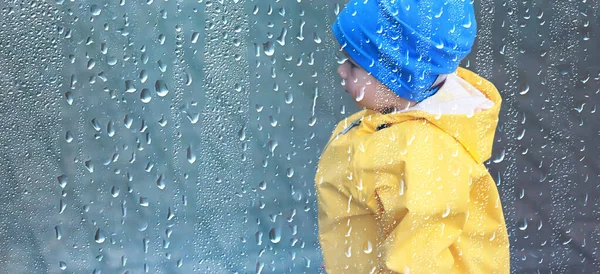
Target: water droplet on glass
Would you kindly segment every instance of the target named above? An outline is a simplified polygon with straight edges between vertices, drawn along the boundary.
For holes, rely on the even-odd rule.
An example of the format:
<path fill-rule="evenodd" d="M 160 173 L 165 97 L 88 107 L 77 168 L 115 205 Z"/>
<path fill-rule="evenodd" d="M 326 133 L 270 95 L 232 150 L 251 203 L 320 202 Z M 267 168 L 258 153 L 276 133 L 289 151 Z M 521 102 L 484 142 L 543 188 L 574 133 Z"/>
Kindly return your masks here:
<path fill-rule="evenodd" d="M 170 206 L 168 209 L 167 216 L 167 220 L 172 220 L 175 216 L 172 211 Z"/>
<path fill-rule="evenodd" d="M 151 101 L 152 97 L 151 91 L 146 88 L 143 88 L 140 94 L 140 98 L 143 103 L 149 103 Z"/>
<path fill-rule="evenodd" d="M 285 103 L 287 104 L 291 104 L 293 101 L 293 97 L 292 93 L 286 92 L 285 95 Z"/>
<path fill-rule="evenodd" d="M 99 16 L 101 12 L 101 8 L 94 4 L 90 6 L 90 11 L 93 16 Z"/>
<path fill-rule="evenodd" d="M 72 105 L 73 103 L 73 97 L 72 92 L 68 91 L 65 93 L 65 97 L 66 101 L 69 105 Z"/>
<path fill-rule="evenodd" d="M 525 219 L 524 218 L 523 223 L 522 225 L 519 225 L 519 230 L 523 231 L 527 229 L 528 226 L 527 219 Z"/>
<path fill-rule="evenodd" d="M 125 115 L 124 120 L 125 121 L 123 121 L 126 128 L 130 129 L 133 122 L 133 119 L 127 115 Z"/>
<path fill-rule="evenodd" d="M 94 238 L 97 243 L 103 243 L 106 239 L 106 237 L 103 232 L 99 229 L 98 228 L 95 234 Z"/>
<path fill-rule="evenodd" d="M 96 131 L 99 132 L 101 131 L 101 127 L 98 121 L 95 118 L 91 120 L 91 124 Z"/>
<path fill-rule="evenodd" d="M 115 198 L 119 196 L 120 191 L 118 187 L 114 186 L 113 186 L 111 190 L 111 195 Z"/>
<path fill-rule="evenodd" d="M 314 42 L 318 44 L 320 44 L 322 41 L 318 34 L 315 32 L 314 31 L 313 38 Z"/>
<path fill-rule="evenodd" d="M 62 231 L 60 226 L 55 226 L 55 236 L 57 240 L 61 240 L 62 238 Z"/>
<path fill-rule="evenodd" d="M 262 272 L 264 268 L 265 264 L 262 262 L 257 262 L 255 272 L 257 274 L 262 274 Z"/>
<path fill-rule="evenodd" d="M 272 127 L 276 127 L 278 123 L 277 119 L 272 115 L 270 115 L 269 118 L 270 124 Z"/>
<path fill-rule="evenodd" d="M 363 252 L 367 254 L 370 254 L 371 253 L 373 249 L 371 241 L 367 241 L 364 246 L 363 248 Z"/>
<path fill-rule="evenodd" d="M 199 115 L 200 117 L 199 113 L 194 113 L 188 112 L 187 111 L 186 116 L 188 119 L 192 124 L 196 124 L 199 120 Z"/>
<path fill-rule="evenodd" d="M 196 161 L 196 156 L 194 152 L 191 147 L 192 146 L 188 146 L 187 151 L 187 158 L 189 163 L 192 164 Z"/>
<path fill-rule="evenodd" d="M 281 239 L 281 231 L 280 229 L 272 228 L 269 232 L 269 238 L 272 243 L 279 243 Z"/>
<path fill-rule="evenodd" d="M 521 87 L 521 91 L 519 93 L 520 95 L 524 95 L 528 93 L 530 88 L 528 84 L 523 84 Z"/>
<path fill-rule="evenodd" d="M 502 148 L 501 153 L 498 157 L 493 160 L 493 163 L 499 163 L 503 161 L 505 157 L 505 150 L 503 149 Z"/>
<path fill-rule="evenodd" d="M 243 127 L 239 130 L 238 135 L 240 141 L 244 141 L 246 138 L 246 128 L 245 126 L 241 126 Z"/>
<path fill-rule="evenodd" d="M 278 145 L 278 142 L 277 141 L 269 140 L 268 145 L 270 151 L 273 156 L 274 154 L 274 152 Z"/>
<path fill-rule="evenodd" d="M 165 116 L 161 116 L 161 118 L 158 122 L 161 127 L 165 127 L 168 123 L 168 120 L 163 117 Z"/>
<path fill-rule="evenodd" d="M 67 131 L 65 135 L 65 139 L 67 143 L 71 143 L 73 140 L 73 136 L 70 131 Z"/>
<path fill-rule="evenodd" d="M 190 73 L 186 71 L 184 72 L 185 74 L 185 84 L 186 86 L 190 86 L 192 83 L 192 78 Z"/>
<path fill-rule="evenodd" d="M 195 42 L 196 44 L 199 38 L 199 33 L 197 32 L 193 32 L 191 38 L 191 43 L 195 44 Z"/>
<path fill-rule="evenodd" d="M 265 54 L 265 55 L 269 56 L 273 56 L 275 51 L 275 46 L 274 44 L 270 42 L 267 42 L 263 44 L 263 50 Z"/>
<path fill-rule="evenodd" d="M 65 262 L 61 261 L 59 263 L 59 268 L 62 270 L 66 270 L 67 268 L 67 266 Z"/>
<path fill-rule="evenodd" d="M 133 81 L 131 80 L 126 80 L 125 83 L 125 91 L 128 93 L 132 93 L 136 91 L 136 88 Z"/>
<path fill-rule="evenodd" d="M 166 183 L 164 179 L 163 180 L 163 176 L 162 173 L 156 181 L 156 185 L 157 183 L 158 188 L 162 190 L 163 189 L 166 187 Z"/>
<path fill-rule="evenodd" d="M 287 177 L 289 178 L 293 177 L 294 173 L 294 169 L 292 168 L 288 168 L 286 172 Z"/>
<path fill-rule="evenodd" d="M 63 175 L 58 176 L 57 179 L 60 187 L 64 189 L 66 187 L 67 183 L 67 176 L 63 174 Z"/>
<path fill-rule="evenodd" d="M 66 203 L 61 199 L 59 202 L 59 214 L 62 214 L 66 208 Z"/>
<path fill-rule="evenodd" d="M 92 162 L 90 161 L 92 160 L 87 160 L 89 161 L 85 161 L 84 164 L 87 169 L 90 173 L 93 173 L 94 171 L 94 166 Z"/>
<path fill-rule="evenodd" d="M 283 27 L 280 35 L 276 40 L 281 46 L 285 46 L 285 41 L 287 33 L 287 28 Z"/>
<path fill-rule="evenodd" d="M 317 121 L 317 118 L 314 116 L 310 116 L 312 117 L 309 117 L 308 125 L 311 127 L 315 125 Z"/>
<path fill-rule="evenodd" d="M 148 74 L 147 74 L 146 70 L 141 70 L 140 73 L 139 78 L 141 83 L 145 83 L 146 82 L 148 78 Z"/>
<path fill-rule="evenodd" d="M 301 41 L 305 40 L 304 39 L 303 33 L 303 29 L 306 23 L 304 20 L 301 20 L 300 29 L 298 34 L 296 38 Z"/>
<path fill-rule="evenodd" d="M 356 102 L 359 102 L 364 99 L 366 86 L 364 86 L 360 88 L 357 95 L 355 99 Z"/>
<path fill-rule="evenodd" d="M 157 80 L 155 84 L 155 87 L 157 95 L 161 97 L 165 97 L 168 93 L 169 91 L 167 85 L 161 80 Z"/>
<path fill-rule="evenodd" d="M 443 41 L 440 41 L 439 45 L 438 43 L 435 43 L 435 47 L 438 49 L 442 49 L 444 48 L 444 44 Z"/>
<path fill-rule="evenodd" d="M 107 125 L 107 133 L 109 137 L 113 137 L 115 134 L 115 132 L 114 127 L 112 121 L 109 121 Z"/>
<path fill-rule="evenodd" d="M 164 73 L 166 71 L 167 67 L 167 65 L 163 62 L 160 60 L 158 60 L 157 63 L 160 70 L 160 71 Z"/>
<path fill-rule="evenodd" d="M 111 66 L 112 66 L 116 65 L 118 61 L 115 57 L 111 56 L 106 57 L 107 59 L 107 64 Z"/>
<path fill-rule="evenodd" d="M 147 207 L 149 206 L 149 202 L 147 197 L 141 197 L 140 196 L 139 201 L 140 206 Z"/>

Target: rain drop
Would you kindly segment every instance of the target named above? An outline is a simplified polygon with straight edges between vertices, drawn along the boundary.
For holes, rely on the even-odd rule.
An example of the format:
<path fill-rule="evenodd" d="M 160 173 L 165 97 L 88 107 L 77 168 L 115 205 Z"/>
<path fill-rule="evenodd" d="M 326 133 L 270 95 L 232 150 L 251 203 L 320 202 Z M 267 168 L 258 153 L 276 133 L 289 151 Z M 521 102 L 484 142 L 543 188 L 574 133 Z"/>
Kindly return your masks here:
<path fill-rule="evenodd" d="M 65 135 L 65 139 L 67 143 L 71 143 L 72 142 L 74 138 L 70 131 L 67 131 Z"/>
<path fill-rule="evenodd" d="M 132 93 L 136 91 L 136 88 L 133 81 L 131 80 L 126 80 L 125 83 L 125 91 L 128 93 Z"/>
<path fill-rule="evenodd" d="M 65 98 L 68 104 L 71 105 L 73 104 L 73 96 L 71 92 L 69 91 L 68 90 L 65 94 Z"/>
<path fill-rule="evenodd" d="M 58 176 L 57 179 L 60 187 L 64 189 L 66 187 L 67 183 L 67 176 L 63 174 L 63 175 Z"/>
<path fill-rule="evenodd" d="M 529 85 L 525 84 L 524 83 L 521 87 L 521 91 L 519 93 L 520 95 L 524 95 L 528 93 L 530 88 Z"/>
<path fill-rule="evenodd" d="M 115 131 L 112 121 L 109 121 L 107 125 L 107 133 L 109 137 L 113 137 L 115 135 Z"/>
<path fill-rule="evenodd" d="M 186 86 L 190 86 L 192 83 L 192 78 L 190 74 L 190 72 L 189 74 L 186 70 L 185 72 L 185 84 Z"/>
<path fill-rule="evenodd" d="M 165 180 L 163 179 L 163 175 L 161 175 L 163 174 L 159 175 L 159 177 L 156 181 L 156 183 L 159 189 L 163 190 L 166 186 Z"/>
<path fill-rule="evenodd" d="M 193 32 L 192 36 L 191 37 L 191 43 L 195 44 L 195 42 L 196 44 L 199 38 L 199 33 L 197 32 Z"/>
<path fill-rule="evenodd" d="M 126 128 L 130 129 L 133 122 L 133 119 L 127 115 L 125 115 L 124 120 L 125 121 L 123 121 Z"/>
<path fill-rule="evenodd" d="M 276 40 L 281 46 L 285 46 L 285 41 L 287 33 L 287 28 L 283 27 L 280 35 Z"/>
<path fill-rule="evenodd" d="M 101 8 L 96 5 L 91 5 L 90 7 L 90 11 L 93 16 L 99 16 L 101 13 Z"/>
<path fill-rule="evenodd" d="M 55 236 L 57 240 L 61 240 L 62 238 L 62 231 L 60 226 L 55 226 Z"/>
<path fill-rule="evenodd" d="M 194 152 L 191 147 L 192 146 L 188 146 L 187 151 L 187 158 L 189 163 L 191 164 L 195 163 L 196 159 L 196 156 Z"/>
<path fill-rule="evenodd" d="M 259 184 L 259 189 L 264 190 L 266 190 L 267 186 L 267 183 L 265 181 L 261 181 Z"/>
<path fill-rule="evenodd" d="M 114 186 L 113 186 L 111 190 L 111 195 L 115 198 L 119 196 L 120 191 L 118 187 Z"/>
<path fill-rule="evenodd" d="M 267 42 L 263 44 L 263 50 L 265 54 L 265 55 L 269 56 L 273 56 L 275 51 L 275 46 L 274 44 L 270 42 Z"/>
<path fill-rule="evenodd" d="M 105 242 L 106 238 L 106 237 L 103 232 L 99 229 L 98 228 L 95 234 L 94 238 L 97 243 L 101 243 Z"/>
<path fill-rule="evenodd" d="M 172 212 L 171 208 L 169 206 L 167 216 L 167 220 L 172 220 L 175 216 Z"/>
<path fill-rule="evenodd" d="M 287 104 L 291 104 L 293 101 L 293 95 L 290 93 L 286 92 L 285 95 L 285 103 Z"/>
<path fill-rule="evenodd" d="M 148 89 L 144 88 L 141 92 L 140 94 L 140 98 L 143 103 L 149 103 L 151 101 L 152 97 L 151 93 Z"/>
<path fill-rule="evenodd" d="M 367 241 L 364 246 L 363 248 L 363 252 L 367 254 L 370 254 L 373 250 L 372 244 L 371 241 Z"/>
<path fill-rule="evenodd" d="M 149 206 L 149 203 L 148 198 L 144 197 L 140 197 L 139 200 L 139 202 L 140 206 L 147 207 Z"/>
<path fill-rule="evenodd" d="M 281 239 L 281 231 L 280 229 L 272 228 L 269 232 L 269 238 L 272 243 L 279 243 Z"/>
<path fill-rule="evenodd" d="M 161 60 L 158 60 L 157 63 L 160 70 L 160 71 L 164 73 L 166 71 L 167 67 L 166 63 L 165 65 Z"/>
<path fill-rule="evenodd" d="M 313 39 L 316 44 L 320 44 L 322 41 L 322 40 L 316 32 L 314 32 L 313 37 Z"/>
<path fill-rule="evenodd" d="M 243 127 L 239 130 L 238 135 L 240 141 L 244 141 L 246 138 L 246 128 L 245 126 L 241 126 Z"/>
<path fill-rule="evenodd" d="M 94 171 L 94 166 L 92 162 L 90 161 L 92 160 L 87 160 L 89 161 L 85 161 L 84 164 L 87 169 L 90 173 L 93 173 Z"/>
<path fill-rule="evenodd" d="M 148 74 L 147 74 L 146 70 L 141 70 L 139 75 L 140 81 L 141 83 L 145 83 L 146 82 L 148 78 Z"/>
<path fill-rule="evenodd" d="M 161 97 L 165 97 L 168 93 L 169 91 L 167 85 L 161 80 L 157 80 L 155 84 L 155 87 L 157 95 Z"/>
<path fill-rule="evenodd" d="M 270 151 L 273 156 L 274 154 L 274 152 L 278 145 L 278 142 L 277 141 L 269 140 L 268 145 Z"/>

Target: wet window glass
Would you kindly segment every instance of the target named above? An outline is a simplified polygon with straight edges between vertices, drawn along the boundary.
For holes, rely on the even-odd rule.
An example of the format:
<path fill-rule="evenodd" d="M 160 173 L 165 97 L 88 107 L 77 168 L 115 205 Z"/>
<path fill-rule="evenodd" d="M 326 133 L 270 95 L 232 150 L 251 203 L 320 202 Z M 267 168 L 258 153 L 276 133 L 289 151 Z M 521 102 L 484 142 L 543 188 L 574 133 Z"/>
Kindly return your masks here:
<path fill-rule="evenodd" d="M 31 0 L 0 3 L 0 273 L 325 273 L 322 249 L 319 239 L 318 206 L 315 178 L 320 158 L 337 123 L 362 109 L 342 88 L 338 68 L 348 57 L 330 29 L 347 2 L 340 0 L 198 0 L 194 1 L 132 0 Z M 600 55 L 597 51 L 598 2 L 592 1 L 484 1 L 474 1 L 478 36 L 471 52 L 459 65 L 494 83 L 503 100 L 490 158 L 484 162 L 498 190 L 510 243 L 510 266 L 512 273 L 591 273 L 600 271 L 599 190 L 598 104 L 600 87 Z M 378 131 L 390 130 L 385 123 Z"/>

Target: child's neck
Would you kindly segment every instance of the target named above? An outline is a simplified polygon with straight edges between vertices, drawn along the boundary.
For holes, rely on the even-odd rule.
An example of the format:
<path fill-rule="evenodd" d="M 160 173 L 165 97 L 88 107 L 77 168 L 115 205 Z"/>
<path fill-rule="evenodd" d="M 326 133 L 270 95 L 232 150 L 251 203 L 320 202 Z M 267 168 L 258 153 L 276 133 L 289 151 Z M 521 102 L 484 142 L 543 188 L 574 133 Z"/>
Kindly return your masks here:
<path fill-rule="evenodd" d="M 414 106 L 419 103 L 412 101 L 404 100 L 404 102 L 393 106 L 389 106 L 374 110 L 384 114 L 389 114 L 406 110 Z"/>

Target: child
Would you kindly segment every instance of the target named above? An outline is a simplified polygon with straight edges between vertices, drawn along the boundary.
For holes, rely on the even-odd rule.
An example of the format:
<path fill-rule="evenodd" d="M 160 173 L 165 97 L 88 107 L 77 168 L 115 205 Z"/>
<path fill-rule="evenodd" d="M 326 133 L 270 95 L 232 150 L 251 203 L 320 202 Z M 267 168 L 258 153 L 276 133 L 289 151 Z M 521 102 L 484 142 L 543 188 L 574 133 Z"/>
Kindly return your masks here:
<path fill-rule="evenodd" d="M 344 89 L 365 109 L 340 122 L 321 156 L 316 176 L 319 212 L 319 234 L 326 271 L 332 273 L 509 273 L 509 243 L 499 196 L 494 182 L 483 163 L 490 157 L 502 99 L 493 84 L 466 69 L 458 68 L 459 63 L 470 51 L 476 35 L 476 23 L 471 0 L 422 1 L 416 0 L 350 0 L 333 25 L 333 31 L 348 59 L 338 69 Z"/>

